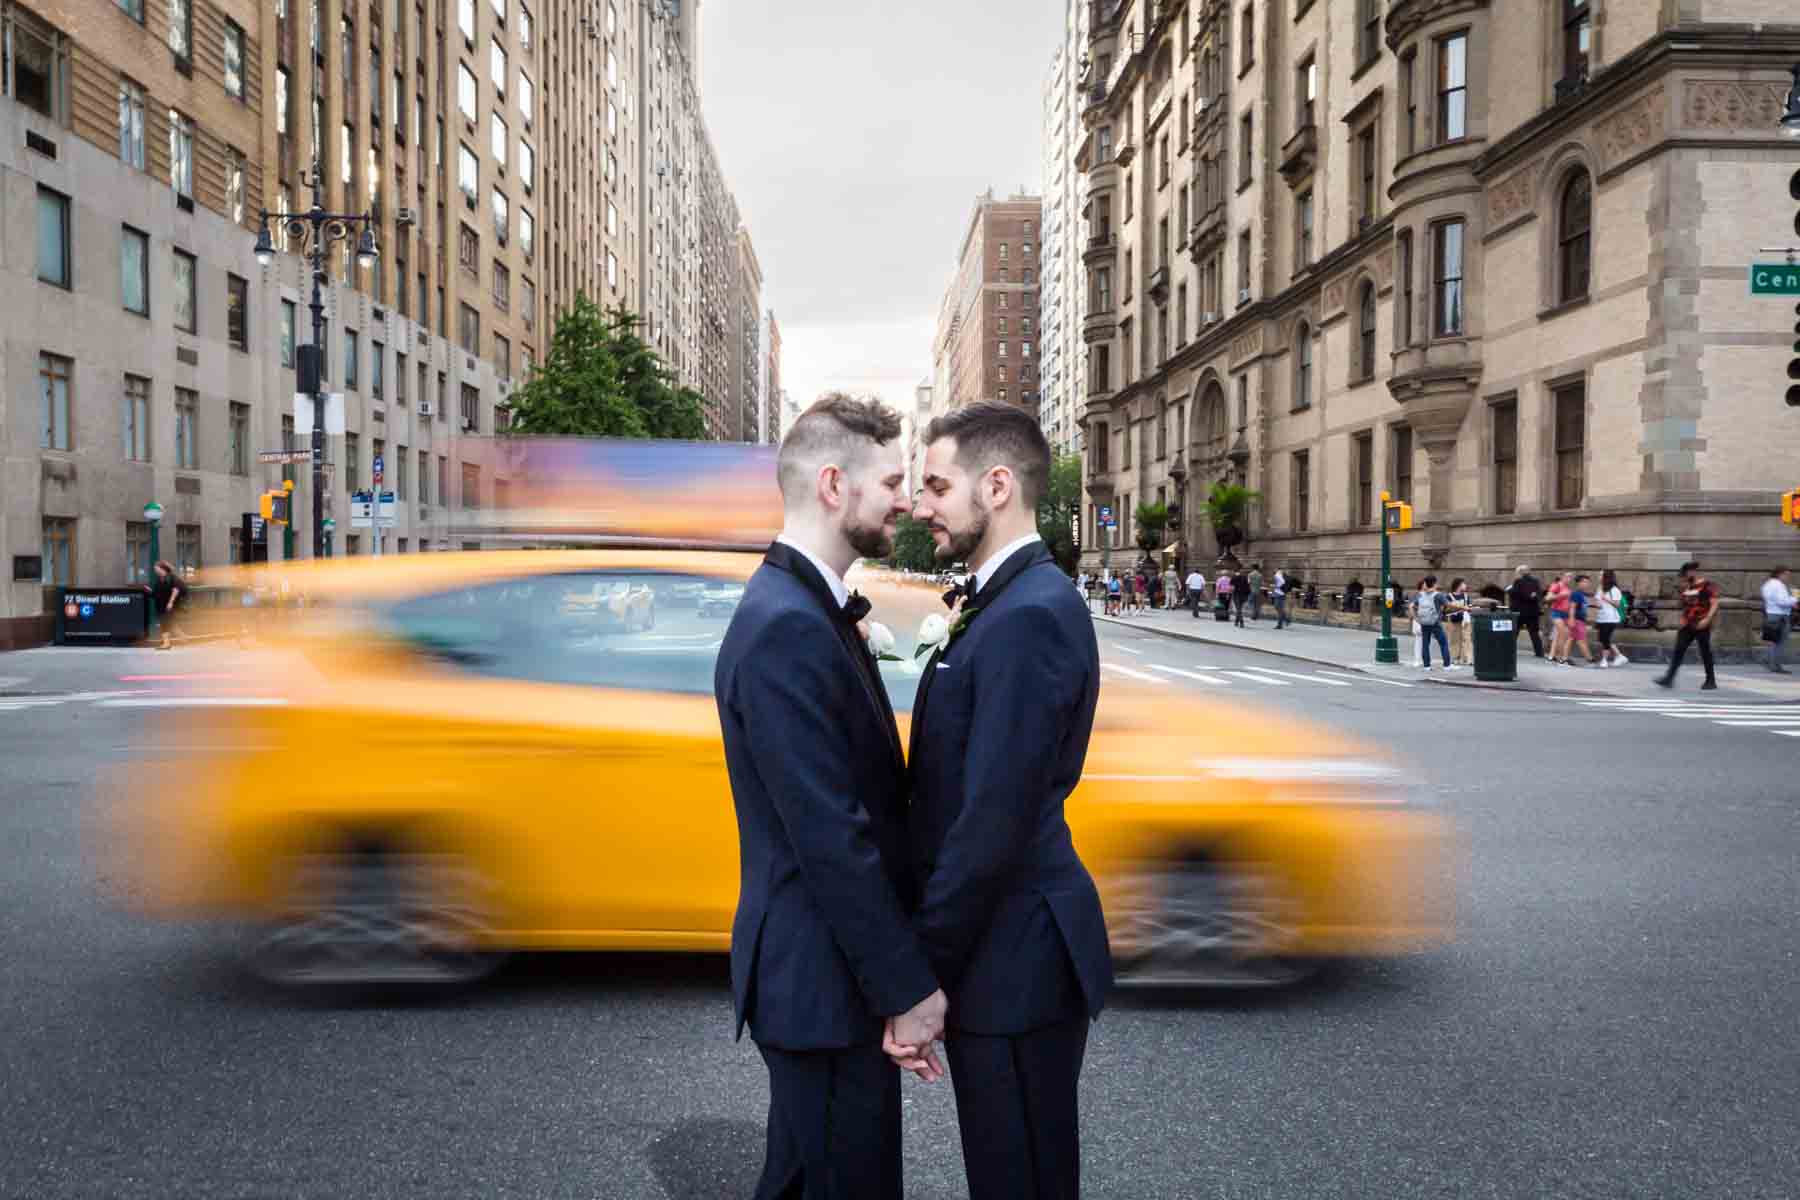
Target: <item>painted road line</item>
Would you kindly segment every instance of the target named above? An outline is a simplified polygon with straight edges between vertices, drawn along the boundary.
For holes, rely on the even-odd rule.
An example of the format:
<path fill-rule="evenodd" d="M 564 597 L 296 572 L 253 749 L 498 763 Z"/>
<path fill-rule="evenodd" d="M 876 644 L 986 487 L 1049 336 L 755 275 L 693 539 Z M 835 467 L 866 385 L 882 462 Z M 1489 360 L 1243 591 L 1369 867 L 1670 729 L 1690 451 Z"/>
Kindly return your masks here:
<path fill-rule="evenodd" d="M 11 711 L 60 705 L 64 702 L 62 698 L 27 698 L 20 697 L 0 699 L 0 711 Z"/>
<path fill-rule="evenodd" d="M 1143 651 L 1132 647 L 1117 643 L 1110 643 L 1109 648 L 1135 655 L 1142 655 Z"/>
<path fill-rule="evenodd" d="M 118 676 L 120 682 L 179 682 L 201 680 L 217 680 L 241 678 L 241 675 L 228 673 L 182 673 L 178 674 L 143 674 Z"/>
<path fill-rule="evenodd" d="M 1348 674 L 1332 671 L 1319 671 L 1318 676 L 1350 681 L 1351 683 L 1370 682 L 1378 683 L 1401 688 L 1412 688 L 1414 684 L 1394 680 L 1390 680 L 1367 674 Z"/>
<path fill-rule="evenodd" d="M 1800 737 L 1800 731 L 1778 730 L 1772 730 L 1770 731 L 1782 736 Z"/>
<path fill-rule="evenodd" d="M 1162 677 L 1128 668 L 1115 663 L 1103 662 L 1102 667 L 1133 679 L 1158 684 L 1166 684 L 1168 681 Z"/>
<path fill-rule="evenodd" d="M 1219 676 L 1158 664 L 1150 664 L 1151 670 L 1164 672 L 1210 685 L 1217 686 L 1230 686 L 1230 681 Z"/>
<path fill-rule="evenodd" d="M 1281 680 L 1268 678 L 1248 671 L 1240 670 L 1231 670 L 1224 673 L 1267 686 L 1282 687 L 1292 686 L 1292 684 Z"/>
<path fill-rule="evenodd" d="M 1714 719 L 1714 723 L 1722 726 L 1733 727 L 1757 727 L 1800 726 L 1800 717 L 1767 717 L 1757 718 L 1739 717 Z"/>
<path fill-rule="evenodd" d="M 1324 678 L 1316 675 L 1307 675 L 1267 668 L 1257 667 L 1252 667 L 1247 669 L 1270 675 L 1278 676 L 1307 683 L 1315 683 L 1327 686 L 1344 687 L 1350 687 L 1352 684 Z"/>
<path fill-rule="evenodd" d="M 228 697 L 170 696 L 145 698 L 124 698 L 100 701 L 96 706 L 110 708 L 177 708 L 200 707 L 274 707 L 285 706 L 288 702 L 285 698 L 262 697 Z"/>

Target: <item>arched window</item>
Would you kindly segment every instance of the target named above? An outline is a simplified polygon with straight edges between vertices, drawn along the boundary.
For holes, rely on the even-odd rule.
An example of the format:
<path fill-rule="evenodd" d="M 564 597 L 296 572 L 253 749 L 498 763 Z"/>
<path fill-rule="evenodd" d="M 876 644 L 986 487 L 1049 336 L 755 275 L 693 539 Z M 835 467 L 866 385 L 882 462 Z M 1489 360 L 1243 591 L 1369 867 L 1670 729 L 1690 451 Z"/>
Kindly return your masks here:
<path fill-rule="evenodd" d="M 1376 372 L 1376 292 L 1372 282 L 1365 282 L 1361 288 L 1358 321 L 1361 377 L 1366 381 L 1374 379 Z"/>
<path fill-rule="evenodd" d="M 1199 462 L 1217 461 L 1223 458 L 1226 450 L 1226 417 L 1224 392 L 1217 380 L 1211 380 L 1203 391 L 1196 415 L 1195 438 L 1199 445 Z"/>
<path fill-rule="evenodd" d="M 1559 273 L 1559 302 L 1569 302 L 1589 295 L 1591 272 L 1592 179 L 1585 170 L 1578 170 L 1571 175 L 1564 184 L 1558 207 Z"/>
<path fill-rule="evenodd" d="M 1297 328 L 1295 351 L 1295 368 L 1293 409 L 1297 410 L 1309 408 L 1312 402 L 1312 340 L 1310 328 L 1303 321 Z"/>

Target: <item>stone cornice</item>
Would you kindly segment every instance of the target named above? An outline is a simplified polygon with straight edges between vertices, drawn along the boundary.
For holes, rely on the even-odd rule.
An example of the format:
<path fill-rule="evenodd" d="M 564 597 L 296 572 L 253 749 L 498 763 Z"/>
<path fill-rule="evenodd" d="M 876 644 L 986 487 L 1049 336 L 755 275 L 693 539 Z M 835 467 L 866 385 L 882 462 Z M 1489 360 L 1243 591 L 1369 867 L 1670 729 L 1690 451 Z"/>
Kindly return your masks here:
<path fill-rule="evenodd" d="M 1491 0 L 1394 0 L 1389 8 L 1385 23 L 1387 45 L 1391 51 L 1398 52 L 1400 45 L 1427 23 L 1488 8 Z"/>

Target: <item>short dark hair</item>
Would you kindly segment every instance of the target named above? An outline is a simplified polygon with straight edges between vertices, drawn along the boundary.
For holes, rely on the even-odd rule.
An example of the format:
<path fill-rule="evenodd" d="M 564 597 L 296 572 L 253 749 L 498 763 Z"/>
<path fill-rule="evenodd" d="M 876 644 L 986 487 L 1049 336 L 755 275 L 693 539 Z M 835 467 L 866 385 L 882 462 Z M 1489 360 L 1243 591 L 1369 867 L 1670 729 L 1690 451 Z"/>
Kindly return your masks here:
<path fill-rule="evenodd" d="M 835 458 L 847 469 L 859 463 L 866 443 L 884 447 L 902 436 L 901 416 L 875 398 L 858 398 L 840 391 L 825 393 L 794 421 L 781 443 L 777 459 L 778 478 L 785 500 L 797 499 L 796 489 L 805 490 L 807 475 L 816 470 L 822 459 Z"/>
<path fill-rule="evenodd" d="M 1685 575 L 1697 571 L 1701 564 L 1697 561 L 1690 561 L 1683 564 L 1679 569 L 1678 574 Z"/>
<path fill-rule="evenodd" d="M 1426 575 L 1421 581 L 1421 587 L 1435 587 L 1437 583 L 1437 577 L 1434 575 Z"/>
<path fill-rule="evenodd" d="M 989 401 L 978 401 L 942 414 L 931 421 L 924 432 L 926 446 L 946 437 L 957 441 L 957 462 L 966 469 L 985 471 L 995 465 L 1007 465 L 1019 481 L 1022 501 L 1033 510 L 1048 491 L 1051 457 L 1050 448 L 1035 416 L 1016 406 Z"/>

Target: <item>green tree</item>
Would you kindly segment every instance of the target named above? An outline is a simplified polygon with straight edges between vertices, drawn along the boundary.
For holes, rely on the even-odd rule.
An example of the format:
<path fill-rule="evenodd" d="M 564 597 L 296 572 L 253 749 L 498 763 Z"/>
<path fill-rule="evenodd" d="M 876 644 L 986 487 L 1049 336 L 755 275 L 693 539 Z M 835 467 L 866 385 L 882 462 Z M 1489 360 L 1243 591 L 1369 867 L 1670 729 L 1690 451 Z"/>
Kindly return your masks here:
<path fill-rule="evenodd" d="M 1164 535 L 1170 520 L 1167 504 L 1159 502 L 1138 504 L 1134 512 L 1134 521 L 1137 527 L 1136 540 L 1138 547 L 1147 553 L 1154 554 L 1164 545 Z"/>
<path fill-rule="evenodd" d="M 1073 541 L 1073 516 L 1080 502 L 1081 488 L 1081 461 L 1078 454 L 1062 454 L 1053 456 L 1047 492 L 1040 500 L 1037 513 L 1037 529 L 1056 561 L 1066 573 L 1073 575 L 1077 568 L 1079 556 Z"/>
<path fill-rule="evenodd" d="M 544 359 L 512 397 L 510 433 L 523 436 L 587 436 L 637 438 L 697 439 L 705 437 L 701 395 L 679 384 L 677 377 L 637 332 L 642 320 L 619 305 L 603 311 L 584 294 L 578 294 L 572 306 L 556 318 L 552 341 Z"/>
<path fill-rule="evenodd" d="M 1250 505 L 1263 497 L 1261 493 L 1242 486 L 1221 481 L 1214 484 L 1201 509 L 1212 526 L 1222 555 L 1232 554 L 1233 549 L 1248 542 L 1248 517 Z"/>
<path fill-rule="evenodd" d="M 925 572 L 936 570 L 935 545 L 928 525 L 917 521 L 909 516 L 901 516 L 898 521 L 891 564 L 898 569 Z"/>

